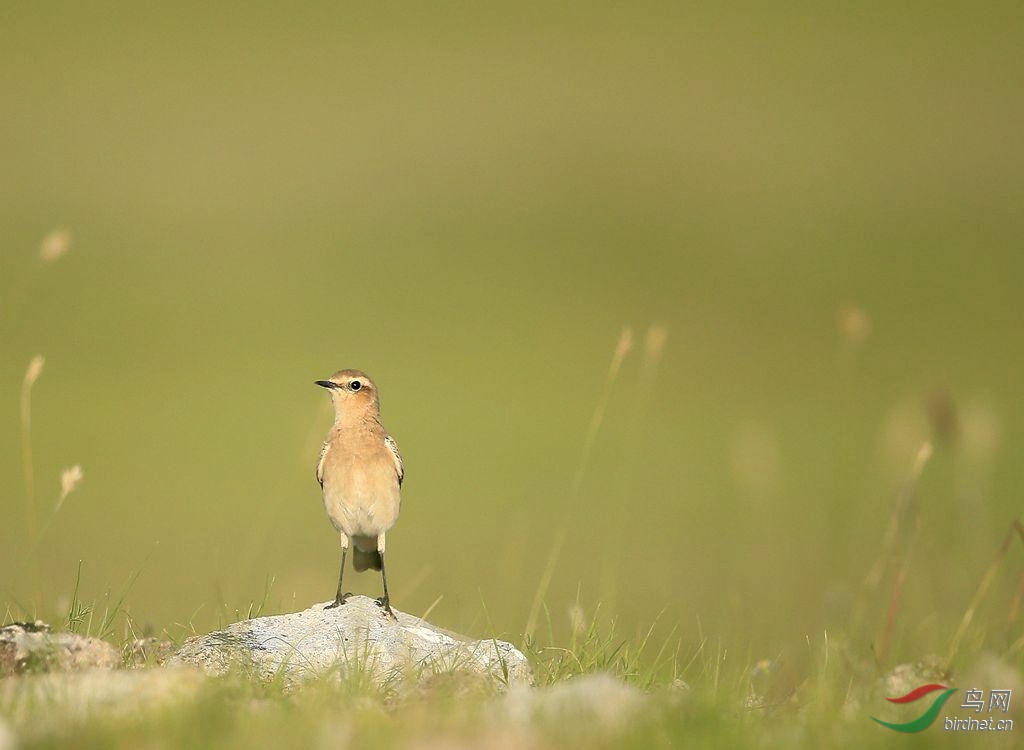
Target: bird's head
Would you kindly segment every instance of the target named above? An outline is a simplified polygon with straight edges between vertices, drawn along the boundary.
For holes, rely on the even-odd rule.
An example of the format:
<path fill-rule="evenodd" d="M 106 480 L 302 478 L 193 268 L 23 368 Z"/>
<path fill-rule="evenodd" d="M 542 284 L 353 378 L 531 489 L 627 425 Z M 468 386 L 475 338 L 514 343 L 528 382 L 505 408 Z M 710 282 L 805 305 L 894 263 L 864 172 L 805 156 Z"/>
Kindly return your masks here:
<path fill-rule="evenodd" d="M 358 370 L 347 369 L 338 371 L 328 379 L 315 381 L 315 384 L 329 390 L 336 412 L 340 416 L 346 412 L 355 412 L 378 409 L 379 401 L 376 386 L 365 373 Z"/>

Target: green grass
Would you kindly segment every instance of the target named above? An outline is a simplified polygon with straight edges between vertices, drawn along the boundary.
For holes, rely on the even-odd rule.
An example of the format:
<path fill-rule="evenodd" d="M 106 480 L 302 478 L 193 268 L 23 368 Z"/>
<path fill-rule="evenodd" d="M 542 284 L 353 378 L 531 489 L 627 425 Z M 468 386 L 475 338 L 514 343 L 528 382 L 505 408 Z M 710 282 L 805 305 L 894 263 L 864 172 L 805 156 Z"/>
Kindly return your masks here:
<path fill-rule="evenodd" d="M 205 679 L 167 698 L 164 690 L 128 696 L 127 706 L 82 708 L 69 682 L 42 690 L 36 681 L 50 678 L 33 670 L 0 684 L 0 714 L 20 736 L 23 748 L 71 747 L 84 748 L 185 747 L 236 748 L 293 746 L 328 747 L 351 742 L 363 747 L 681 747 L 751 746 L 788 748 L 889 746 L 895 734 L 869 720 L 872 715 L 903 722 L 920 714 L 923 706 L 893 709 L 883 699 L 936 680 L 960 688 L 1006 689 L 1020 685 L 1024 660 L 1020 640 L 999 654 L 982 634 L 995 630 L 995 623 L 971 621 L 1015 540 L 1024 541 L 1019 525 L 1011 529 L 950 642 L 951 660 L 928 656 L 929 666 L 913 665 L 903 682 L 891 682 L 874 645 L 856 641 L 843 631 L 804 636 L 802 653 L 752 661 L 751 654 L 710 635 L 690 644 L 670 633 L 664 640 L 653 637 L 656 622 L 637 634 L 625 633 L 598 607 L 588 612 L 577 604 L 568 641 L 556 643 L 549 611 L 545 607 L 540 636 L 526 636 L 523 646 L 534 671 L 535 688 L 513 688 L 446 669 L 381 682 L 373 678 L 373 665 L 358 656 L 294 689 L 282 678 L 261 681 L 241 664 L 226 676 Z M 137 634 L 117 603 L 101 623 L 90 606 L 73 597 L 63 629 L 81 634 L 110 635 L 109 621 L 122 622 L 122 648 L 129 673 L 162 671 L 151 652 L 148 659 L 130 658 L 131 645 Z M 589 701 L 570 698 L 572 687 L 588 675 L 609 675 L 629 689 L 627 694 L 596 692 Z M 974 717 L 957 706 L 959 695 L 939 716 Z M 919 741 L 935 740 L 943 730 L 933 725 Z"/>
<path fill-rule="evenodd" d="M 719 644 L 703 641 L 693 651 L 643 658 L 647 642 L 621 637 L 610 627 L 598 627 L 596 617 L 564 647 L 533 645 L 528 651 L 537 677 L 536 700 L 527 701 L 519 691 L 506 694 L 500 685 L 463 678 L 458 672 L 441 673 L 419 682 L 377 684 L 357 659 L 347 671 L 327 673 L 294 691 L 279 679 L 261 683 L 242 668 L 221 678 L 210 678 L 171 701 L 153 702 L 142 693 L 137 707 L 98 710 L 73 716 L 66 707 L 75 703 L 56 688 L 48 698 L 31 697 L 32 677 L 2 686 L 0 712 L 23 737 L 23 747 L 127 748 L 136 747 L 328 747 L 351 741 L 362 747 L 487 746 L 515 748 L 578 747 L 865 747 L 888 746 L 895 735 L 871 722 L 868 715 L 914 717 L 888 709 L 882 699 L 887 694 L 876 665 L 864 662 L 862 651 L 832 634 L 806 640 L 807 672 L 795 673 L 785 659 L 753 664 Z M 601 693 L 592 704 L 567 701 L 558 691 L 591 673 L 606 673 L 637 689 L 638 703 Z M 942 731 L 934 726 L 921 737 L 935 739 Z M 943 715 L 966 715 L 952 704 Z M 942 679 L 960 686 L 958 678 L 946 674 Z M 976 661 L 973 653 L 962 660 L 966 666 Z"/>

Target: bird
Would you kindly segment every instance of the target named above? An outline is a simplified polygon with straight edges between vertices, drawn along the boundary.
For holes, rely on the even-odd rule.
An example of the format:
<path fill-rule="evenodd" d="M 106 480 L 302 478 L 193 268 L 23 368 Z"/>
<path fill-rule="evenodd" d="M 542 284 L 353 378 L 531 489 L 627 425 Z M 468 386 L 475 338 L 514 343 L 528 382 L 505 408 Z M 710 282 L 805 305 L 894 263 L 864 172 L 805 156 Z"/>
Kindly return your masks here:
<path fill-rule="evenodd" d="M 334 373 L 328 380 L 316 380 L 315 384 L 328 390 L 334 407 L 335 420 L 321 449 L 316 469 L 316 477 L 321 486 L 326 514 L 340 536 L 341 562 L 335 599 L 325 609 L 340 607 L 351 594 L 342 592 L 346 558 L 350 543 L 353 549 L 353 567 L 356 572 L 380 570 L 384 595 L 375 601 L 392 619 L 398 619 L 391 608 L 385 564 L 385 536 L 398 519 L 401 503 L 401 488 L 404 478 L 404 464 L 396 442 L 385 429 L 381 421 L 379 393 L 375 384 L 362 370 L 346 369 Z"/>

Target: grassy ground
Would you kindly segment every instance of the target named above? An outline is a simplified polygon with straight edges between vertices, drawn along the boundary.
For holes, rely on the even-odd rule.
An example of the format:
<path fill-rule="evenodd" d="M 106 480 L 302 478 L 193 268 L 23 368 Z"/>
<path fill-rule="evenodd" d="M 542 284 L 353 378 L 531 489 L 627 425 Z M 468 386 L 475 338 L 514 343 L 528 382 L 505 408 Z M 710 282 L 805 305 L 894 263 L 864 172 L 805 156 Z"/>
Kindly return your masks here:
<path fill-rule="evenodd" d="M 435 675 L 423 681 L 376 683 L 359 669 L 309 682 L 299 690 L 253 681 L 244 672 L 198 681 L 171 674 L 126 690 L 111 677 L 98 681 L 90 691 L 76 686 L 74 675 L 41 689 L 42 675 L 8 678 L 0 691 L 0 714 L 21 740 L 17 747 L 131 748 L 146 747 L 410 747 L 414 748 L 489 747 L 505 748 L 606 747 L 886 747 L 905 742 L 920 746 L 974 741 L 941 730 L 945 718 L 973 718 L 974 714 L 959 707 L 959 694 L 922 735 L 900 735 L 878 726 L 868 716 L 899 722 L 916 718 L 924 708 L 888 707 L 882 698 L 927 682 L 966 685 L 998 684 L 1000 689 L 1023 689 L 1020 667 L 994 656 L 961 655 L 961 662 L 972 666 L 956 676 L 938 659 L 882 679 L 875 665 L 857 661 L 856 651 L 833 634 L 806 640 L 810 673 L 795 675 L 784 662 L 747 663 L 718 645 L 701 643 L 692 654 L 644 653 L 652 644 L 622 639 L 589 620 L 563 648 L 530 648 L 537 686 L 510 688 L 453 673 Z M 1012 731 L 985 733 L 985 746 L 1015 746 Z M 147 666 L 136 661 L 131 676 L 162 673 L 151 658 Z M 1016 721 L 1021 711 L 997 712 L 989 717 Z"/>
<path fill-rule="evenodd" d="M 529 748 L 584 747 L 889 747 L 900 741 L 925 746 L 978 741 L 979 732 L 954 735 L 943 727 L 948 720 L 980 718 L 959 702 L 966 689 L 1024 691 L 1024 638 L 1002 649 L 985 642 L 984 633 L 1000 630 L 999 624 L 975 618 L 1012 545 L 1024 544 L 1024 529 L 1017 524 L 1009 533 L 964 615 L 945 655 L 928 655 L 889 670 L 884 664 L 888 631 L 872 644 L 858 643 L 842 630 L 804 636 L 804 653 L 754 661 L 711 636 L 694 643 L 654 638 L 654 626 L 635 636 L 617 631 L 614 620 L 575 604 L 569 638 L 557 644 L 548 610 L 543 607 L 538 634 L 521 642 L 533 668 L 535 686 L 510 686 L 454 671 L 378 683 L 359 663 L 292 689 L 280 681 L 260 683 L 244 668 L 219 678 L 197 678 L 164 668 L 155 643 L 140 652 L 129 620 L 121 638 L 111 636 L 124 615 L 115 609 L 102 614 L 74 598 L 61 630 L 104 636 L 121 645 L 127 678 L 155 678 L 120 686 L 118 672 L 83 686 L 80 675 L 48 674 L 45 669 L 31 669 L 0 684 L 0 748 L 276 747 Z M 920 715 L 928 700 L 912 706 L 888 706 L 885 700 L 932 682 L 960 688 L 933 724 L 918 735 L 901 735 L 878 726 L 871 717 L 902 724 Z M 1016 746 L 1012 726 L 1022 715 L 1013 702 L 1008 713 L 988 710 L 979 717 L 1012 722 L 1010 730 L 981 732 L 986 746 Z M 900 579 L 897 571 L 890 597 L 890 616 L 899 617 Z M 1009 614 L 1013 625 L 1020 601 Z M 259 617 L 261 606 L 245 614 Z"/>

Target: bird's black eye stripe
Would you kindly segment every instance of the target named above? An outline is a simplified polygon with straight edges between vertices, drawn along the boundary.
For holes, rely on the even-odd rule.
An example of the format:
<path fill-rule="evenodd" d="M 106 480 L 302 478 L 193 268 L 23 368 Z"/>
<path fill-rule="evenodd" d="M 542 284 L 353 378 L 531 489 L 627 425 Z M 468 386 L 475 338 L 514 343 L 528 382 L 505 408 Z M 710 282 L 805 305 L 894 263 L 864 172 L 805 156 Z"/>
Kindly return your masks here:
<path fill-rule="evenodd" d="M 351 389 L 355 391 L 359 390 L 362 386 L 361 382 L 358 380 L 353 380 L 350 385 Z"/>

